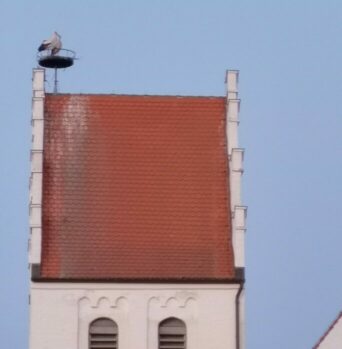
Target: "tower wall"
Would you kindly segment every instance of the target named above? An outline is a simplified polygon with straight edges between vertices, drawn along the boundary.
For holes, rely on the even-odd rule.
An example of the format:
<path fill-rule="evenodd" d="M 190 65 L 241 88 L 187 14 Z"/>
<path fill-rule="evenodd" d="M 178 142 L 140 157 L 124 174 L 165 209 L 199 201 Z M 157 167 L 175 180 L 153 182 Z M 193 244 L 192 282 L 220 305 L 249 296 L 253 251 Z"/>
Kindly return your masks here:
<path fill-rule="evenodd" d="M 186 349 L 236 349 L 235 300 L 239 285 L 153 284 L 103 284 L 89 283 L 85 284 L 71 283 L 36 283 L 32 285 L 31 298 L 30 349 L 54 349 L 67 348 L 88 349 L 88 334 L 89 324 L 97 318 L 106 317 L 115 321 L 119 327 L 118 342 L 118 349 L 156 349 L 158 345 L 158 326 L 161 321 L 169 317 L 177 317 L 185 322 L 187 330 L 186 341 Z"/>

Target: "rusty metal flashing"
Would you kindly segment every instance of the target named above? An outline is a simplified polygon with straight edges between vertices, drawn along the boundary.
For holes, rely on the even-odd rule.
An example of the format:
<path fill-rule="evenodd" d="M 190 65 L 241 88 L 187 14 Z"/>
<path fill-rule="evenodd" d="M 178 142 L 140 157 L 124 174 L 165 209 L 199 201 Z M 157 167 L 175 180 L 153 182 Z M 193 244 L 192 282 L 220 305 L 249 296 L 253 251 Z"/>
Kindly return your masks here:
<path fill-rule="evenodd" d="M 237 279 L 191 279 L 188 278 L 184 279 L 175 279 L 169 278 L 161 279 L 136 278 L 138 279 L 130 278 L 127 279 L 123 278 L 99 279 L 72 279 L 60 278 L 58 279 L 48 278 L 32 275 L 32 282 L 44 282 L 59 283 L 63 282 L 76 283 L 149 283 L 153 284 L 162 283 L 166 283 L 183 284 L 181 283 L 189 284 L 193 283 L 194 284 L 239 284 L 242 282 Z"/>
<path fill-rule="evenodd" d="M 36 263 L 35 263 L 31 265 L 31 280 L 34 281 L 41 279 L 41 272 L 40 274 L 41 269 L 41 265 Z"/>
<path fill-rule="evenodd" d="M 99 279 L 91 278 L 87 279 L 83 278 L 51 278 L 41 277 L 40 272 L 40 264 L 32 264 L 32 276 L 31 280 L 34 282 L 49 282 L 54 283 L 59 282 L 82 283 L 149 283 L 172 283 L 179 284 L 184 283 L 188 284 L 192 283 L 197 284 L 202 284 L 206 283 L 213 284 L 240 284 L 244 282 L 244 268 L 236 268 L 235 273 L 235 277 L 233 278 L 218 279 L 212 278 L 117 278 Z"/>

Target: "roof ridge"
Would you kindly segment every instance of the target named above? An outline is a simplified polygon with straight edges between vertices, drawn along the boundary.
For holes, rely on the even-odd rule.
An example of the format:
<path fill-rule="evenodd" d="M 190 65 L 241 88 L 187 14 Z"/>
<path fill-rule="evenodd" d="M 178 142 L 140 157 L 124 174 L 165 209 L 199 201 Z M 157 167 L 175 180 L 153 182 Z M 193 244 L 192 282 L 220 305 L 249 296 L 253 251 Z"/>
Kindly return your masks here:
<path fill-rule="evenodd" d="M 106 96 L 111 97 L 109 96 L 116 97 L 114 96 L 123 97 L 154 97 L 177 98 L 202 98 L 219 99 L 226 98 L 225 96 L 221 95 L 181 95 L 175 94 L 177 95 L 165 94 L 136 94 L 114 93 L 56 93 L 58 94 L 52 93 L 46 93 L 46 95 L 53 96 L 97 96 L 101 97 Z"/>

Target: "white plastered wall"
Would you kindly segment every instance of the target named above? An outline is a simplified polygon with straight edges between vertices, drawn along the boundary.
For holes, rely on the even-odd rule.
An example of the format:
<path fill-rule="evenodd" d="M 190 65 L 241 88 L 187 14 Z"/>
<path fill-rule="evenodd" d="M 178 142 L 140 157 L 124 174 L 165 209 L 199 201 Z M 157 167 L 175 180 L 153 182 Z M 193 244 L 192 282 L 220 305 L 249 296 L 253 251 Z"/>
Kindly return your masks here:
<path fill-rule="evenodd" d="M 42 184 L 43 150 L 44 113 L 44 102 L 45 94 L 44 87 L 45 73 L 44 69 L 37 68 L 33 70 L 33 86 L 32 109 L 32 134 L 31 157 L 30 195 L 30 204 L 29 208 L 30 224 L 29 251 L 29 264 L 40 264 L 41 254 L 41 245 L 42 213 Z"/>
<path fill-rule="evenodd" d="M 88 349 L 88 331 L 89 325 L 95 318 L 106 317 L 113 319 L 119 327 L 119 349 L 158 349 L 158 324 L 164 319 L 170 317 L 177 317 L 185 322 L 187 329 L 187 349 L 236 349 L 235 316 L 235 299 L 239 286 L 234 284 L 229 285 L 165 284 L 125 284 L 33 283 L 31 289 L 30 334 L 30 349 L 58 349 L 62 348 L 83 349 Z"/>

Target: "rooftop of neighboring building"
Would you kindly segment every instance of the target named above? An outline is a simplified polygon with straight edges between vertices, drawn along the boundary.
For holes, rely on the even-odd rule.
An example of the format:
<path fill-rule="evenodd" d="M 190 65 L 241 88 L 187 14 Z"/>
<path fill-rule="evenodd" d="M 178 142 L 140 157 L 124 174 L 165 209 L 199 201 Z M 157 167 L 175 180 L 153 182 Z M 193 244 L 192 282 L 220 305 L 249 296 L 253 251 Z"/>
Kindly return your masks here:
<path fill-rule="evenodd" d="M 312 349 L 336 349 L 342 347 L 342 311 L 341 311 L 336 318 L 325 332 L 323 335 L 315 345 Z"/>

